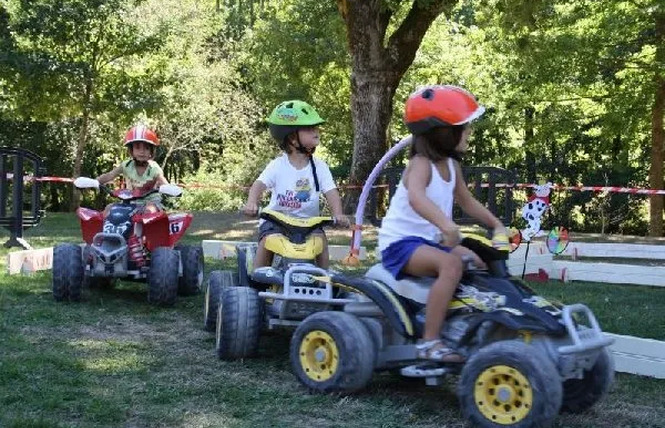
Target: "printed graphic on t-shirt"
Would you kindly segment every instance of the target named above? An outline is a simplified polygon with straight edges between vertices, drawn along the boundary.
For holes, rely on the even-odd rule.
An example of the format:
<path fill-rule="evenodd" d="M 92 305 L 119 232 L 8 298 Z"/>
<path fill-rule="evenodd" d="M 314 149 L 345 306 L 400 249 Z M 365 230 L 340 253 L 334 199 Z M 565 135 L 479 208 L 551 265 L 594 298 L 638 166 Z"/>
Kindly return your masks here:
<path fill-rule="evenodd" d="M 138 196 L 143 194 L 153 189 L 156 183 L 156 178 L 145 182 L 141 181 L 133 180 L 130 178 L 125 181 L 127 181 L 127 188 L 132 190 L 134 195 Z"/>
<path fill-rule="evenodd" d="M 277 194 L 277 202 L 278 206 L 293 209 L 297 209 L 301 208 L 302 204 L 310 201 L 311 197 L 311 190 L 312 188 L 308 178 L 301 178 L 296 181 L 296 186 L 295 190 L 288 190 L 284 193 Z"/>

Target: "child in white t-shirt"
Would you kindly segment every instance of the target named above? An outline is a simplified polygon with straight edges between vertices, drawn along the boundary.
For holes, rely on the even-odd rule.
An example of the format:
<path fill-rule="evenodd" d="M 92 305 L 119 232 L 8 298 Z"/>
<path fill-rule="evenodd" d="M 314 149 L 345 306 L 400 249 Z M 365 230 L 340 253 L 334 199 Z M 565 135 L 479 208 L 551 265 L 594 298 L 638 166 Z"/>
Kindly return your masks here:
<path fill-rule="evenodd" d="M 334 219 L 338 225 L 348 227 L 349 221 L 343 213 L 341 199 L 328 165 L 323 161 L 312 156 L 319 143 L 320 136 L 318 126 L 325 122 L 309 104 L 297 99 L 280 103 L 273 111 L 268 119 L 271 134 L 278 142 L 284 153 L 271 161 L 250 188 L 248 199 L 243 210 L 247 215 L 256 215 L 258 208 L 258 202 L 266 189 L 271 191 L 270 202 L 266 208 L 284 213 L 294 217 L 305 218 L 319 216 L 319 197 L 322 192 L 331 208 Z M 258 247 L 254 260 L 254 269 L 263 266 L 268 266 L 272 263 L 273 253 L 265 250 L 265 236 L 281 232 L 273 223 L 267 220 L 262 220 L 259 226 Z M 313 232 L 323 235 L 324 249 L 317 259 L 317 264 L 326 269 L 329 265 L 329 256 L 327 242 L 323 229 Z"/>

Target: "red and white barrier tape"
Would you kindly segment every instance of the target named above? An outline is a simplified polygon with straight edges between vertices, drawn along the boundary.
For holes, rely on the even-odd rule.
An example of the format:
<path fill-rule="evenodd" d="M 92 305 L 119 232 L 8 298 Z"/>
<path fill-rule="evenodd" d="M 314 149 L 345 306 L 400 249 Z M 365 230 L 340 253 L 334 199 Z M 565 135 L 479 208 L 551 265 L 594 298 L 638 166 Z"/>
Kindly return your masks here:
<path fill-rule="evenodd" d="M 574 186 L 552 185 L 552 189 L 556 190 L 600 192 L 637 194 L 652 195 L 665 195 L 665 189 L 654 189 L 632 188 L 616 186 Z M 494 187 L 501 188 L 534 188 L 538 186 L 537 184 L 521 183 L 512 184 L 498 183 Z M 490 186 L 484 182 L 481 187 L 485 188 Z M 473 187 L 473 183 L 469 183 L 469 187 Z"/>
<path fill-rule="evenodd" d="M 59 177 L 51 176 L 35 177 L 31 175 L 27 175 L 23 177 L 23 181 L 26 182 L 38 181 L 45 182 L 64 182 L 71 183 L 75 180 L 73 178 Z M 11 173 L 7 173 L 6 175 L 7 179 L 12 180 L 15 174 Z"/>
<path fill-rule="evenodd" d="M 574 186 L 552 185 L 553 190 L 568 191 L 622 193 L 645 195 L 665 195 L 665 189 L 654 189 L 634 188 L 615 186 Z M 205 188 L 227 190 L 248 190 L 250 186 L 234 185 L 213 185 L 205 183 L 179 183 L 179 185 L 185 188 Z M 63 182 L 70 183 L 75 180 L 71 178 L 51 176 L 37 177 L 28 175 L 24 177 L 24 182 L 38 181 L 43 182 Z M 537 187 L 537 184 L 523 183 L 510 184 L 508 183 L 497 183 L 493 185 L 497 188 L 514 188 L 518 189 L 533 188 Z M 339 189 L 350 189 L 361 188 L 361 185 L 340 185 Z M 373 186 L 375 188 L 387 188 L 387 183 Z M 490 187 L 489 183 L 482 183 L 479 187 L 486 188 Z M 12 180 L 13 174 L 7 172 L 7 178 Z M 475 182 L 467 183 L 471 188 L 475 187 Z"/>

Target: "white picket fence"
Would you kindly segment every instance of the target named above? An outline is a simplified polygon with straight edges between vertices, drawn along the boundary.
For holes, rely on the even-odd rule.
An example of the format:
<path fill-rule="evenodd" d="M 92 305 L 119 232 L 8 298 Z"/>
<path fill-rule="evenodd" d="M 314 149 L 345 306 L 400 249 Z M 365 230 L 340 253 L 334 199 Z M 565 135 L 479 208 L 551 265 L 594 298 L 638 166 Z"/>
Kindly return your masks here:
<path fill-rule="evenodd" d="M 665 245 L 628 244 L 620 243 L 570 243 L 562 255 L 570 256 L 574 260 L 555 260 L 541 240 L 530 243 L 526 273 L 546 272 L 549 278 L 565 281 L 578 281 L 603 282 L 619 284 L 632 284 L 665 287 L 665 266 L 652 265 L 654 261 L 665 260 Z M 526 244 L 522 244 L 517 250 L 510 255 L 509 268 L 514 275 L 520 275 L 524 266 L 524 257 L 526 250 Z M 642 264 L 618 263 L 611 263 L 607 261 L 614 258 L 642 260 Z M 592 261 L 594 259 L 602 259 L 602 262 Z"/>

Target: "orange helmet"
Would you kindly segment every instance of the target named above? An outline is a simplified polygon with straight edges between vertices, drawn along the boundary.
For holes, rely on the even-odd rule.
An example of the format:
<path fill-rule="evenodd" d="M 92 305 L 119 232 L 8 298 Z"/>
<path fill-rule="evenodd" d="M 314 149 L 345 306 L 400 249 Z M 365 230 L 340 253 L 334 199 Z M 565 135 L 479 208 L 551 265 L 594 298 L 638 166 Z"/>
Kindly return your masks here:
<path fill-rule="evenodd" d="M 160 141 L 155 132 L 143 125 L 138 125 L 133 127 L 126 133 L 124 141 L 124 147 L 134 142 L 140 141 L 145 142 L 151 145 L 156 147 L 160 145 Z"/>
<path fill-rule="evenodd" d="M 432 85 L 423 87 L 410 95 L 406 102 L 404 118 L 407 128 L 415 135 L 421 134 L 435 127 L 461 125 L 471 122 L 483 114 L 486 108 L 478 104 L 474 96 L 469 92 L 461 88 L 450 85 Z"/>

